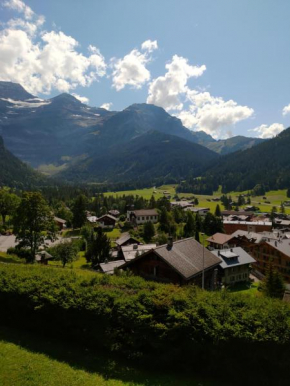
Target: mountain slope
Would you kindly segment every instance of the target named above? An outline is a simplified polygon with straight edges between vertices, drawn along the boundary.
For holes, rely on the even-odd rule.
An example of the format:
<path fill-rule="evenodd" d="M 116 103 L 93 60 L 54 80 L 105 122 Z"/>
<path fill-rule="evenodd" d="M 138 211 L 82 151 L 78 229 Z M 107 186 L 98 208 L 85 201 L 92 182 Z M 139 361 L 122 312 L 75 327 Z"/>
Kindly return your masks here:
<path fill-rule="evenodd" d="M 174 182 L 187 177 L 190 174 L 197 177 L 204 170 L 204 166 L 208 164 L 211 160 L 219 158 L 217 154 L 199 145 L 174 136 L 155 131 L 149 131 L 130 141 L 121 147 L 117 146 L 112 147 L 106 154 L 100 155 L 94 155 L 63 172 L 58 176 L 69 181 L 96 182 L 107 182 L 142 181 L 145 183 L 152 182 L 152 184 L 158 182 Z"/>
<path fill-rule="evenodd" d="M 45 183 L 44 177 L 23 163 L 9 152 L 5 147 L 2 137 L 0 137 L 0 186 L 5 186 L 21 188 L 29 188 L 41 185 Z"/>
<path fill-rule="evenodd" d="M 228 154 L 240 150 L 245 150 L 265 141 L 265 139 L 257 138 L 253 138 L 241 136 L 235 136 L 228 139 L 215 141 L 216 142 L 210 142 L 204 143 L 204 146 L 222 155 Z"/>
<path fill-rule="evenodd" d="M 205 176 L 213 180 L 222 185 L 225 192 L 234 191 L 232 190 L 241 191 L 251 189 L 257 184 L 264 184 L 269 189 L 273 189 L 286 188 L 290 186 L 290 127 L 281 133 L 276 137 L 265 142 L 259 144 L 247 150 L 230 154 L 220 158 L 206 171 Z"/>

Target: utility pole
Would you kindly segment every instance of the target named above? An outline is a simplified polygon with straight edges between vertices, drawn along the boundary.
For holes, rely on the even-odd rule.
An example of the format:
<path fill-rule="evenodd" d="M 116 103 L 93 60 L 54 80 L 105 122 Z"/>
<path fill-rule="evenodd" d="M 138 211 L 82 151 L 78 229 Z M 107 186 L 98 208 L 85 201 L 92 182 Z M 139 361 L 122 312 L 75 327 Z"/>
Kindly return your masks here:
<path fill-rule="evenodd" d="M 204 289 L 204 233 L 201 233 L 202 237 L 203 252 L 202 261 L 202 289 Z"/>

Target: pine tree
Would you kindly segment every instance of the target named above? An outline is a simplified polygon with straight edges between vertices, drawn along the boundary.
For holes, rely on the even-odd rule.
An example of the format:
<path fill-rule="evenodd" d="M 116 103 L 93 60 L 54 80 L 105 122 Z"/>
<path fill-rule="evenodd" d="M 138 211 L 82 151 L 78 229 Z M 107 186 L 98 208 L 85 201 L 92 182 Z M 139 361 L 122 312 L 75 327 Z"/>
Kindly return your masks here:
<path fill-rule="evenodd" d="M 270 260 L 266 270 L 266 274 L 264 279 L 262 283 L 262 290 L 265 295 L 269 297 L 280 298 L 282 298 L 283 295 L 285 290 L 285 286 L 283 278 L 279 271 L 273 266 L 273 262 L 271 261 Z"/>
<path fill-rule="evenodd" d="M 87 200 L 85 196 L 83 195 L 79 195 L 76 199 L 74 203 L 72 211 L 73 213 L 73 218 L 72 220 L 73 228 L 80 228 L 85 224 L 86 220 L 86 210 Z"/>
<path fill-rule="evenodd" d="M 195 233 L 195 228 L 196 228 L 195 224 L 195 220 L 193 215 L 191 211 L 187 211 L 186 218 L 186 222 L 184 226 L 184 237 L 192 237 Z"/>
<path fill-rule="evenodd" d="M 146 222 L 143 227 L 143 236 L 145 241 L 147 242 L 151 241 L 155 234 L 155 230 L 154 226 L 152 222 Z"/>
<path fill-rule="evenodd" d="M 215 216 L 220 217 L 221 217 L 221 212 L 219 204 L 217 204 L 215 211 Z"/>

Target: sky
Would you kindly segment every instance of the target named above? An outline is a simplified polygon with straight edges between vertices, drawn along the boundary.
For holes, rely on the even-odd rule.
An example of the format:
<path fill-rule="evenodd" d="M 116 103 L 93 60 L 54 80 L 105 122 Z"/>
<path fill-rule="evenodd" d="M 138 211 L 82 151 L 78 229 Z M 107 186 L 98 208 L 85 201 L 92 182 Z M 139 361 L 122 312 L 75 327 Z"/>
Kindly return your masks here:
<path fill-rule="evenodd" d="M 0 80 L 18 82 L 34 95 L 43 98 L 50 98 L 64 92 L 70 93 L 89 105 L 119 111 L 134 103 L 151 103 L 164 108 L 167 112 L 180 118 L 185 126 L 194 131 L 203 130 L 217 139 L 240 135 L 265 138 L 273 137 L 290 125 L 290 22 L 290 0 L 284 0 L 133 0 L 0 0 Z"/>

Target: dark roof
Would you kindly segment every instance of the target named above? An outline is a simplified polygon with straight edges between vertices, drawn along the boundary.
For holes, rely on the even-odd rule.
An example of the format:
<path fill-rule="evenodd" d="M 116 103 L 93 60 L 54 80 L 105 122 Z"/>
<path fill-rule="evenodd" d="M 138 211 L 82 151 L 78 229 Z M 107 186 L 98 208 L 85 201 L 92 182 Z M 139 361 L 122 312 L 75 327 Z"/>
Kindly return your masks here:
<path fill-rule="evenodd" d="M 144 254 L 125 264 L 121 268 L 134 264 L 135 261 L 139 259 L 144 259 L 150 253 L 156 254 L 176 271 L 186 280 L 188 280 L 196 275 L 201 274 L 203 267 L 203 252 L 204 254 L 204 271 L 220 264 L 222 260 L 205 248 L 193 238 L 189 238 L 174 242 L 171 248 L 167 245 L 160 246 Z"/>
<path fill-rule="evenodd" d="M 133 211 L 136 216 L 157 216 L 158 214 L 158 212 L 154 209 L 144 209 L 140 210 L 135 210 Z"/>
<path fill-rule="evenodd" d="M 121 246 L 125 243 L 131 239 L 134 240 L 135 243 L 139 243 L 138 240 L 134 239 L 129 233 L 125 233 L 121 235 L 115 242 L 116 244 Z"/>

